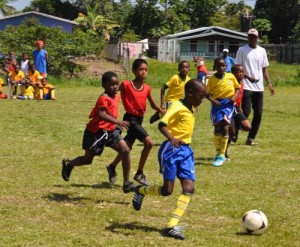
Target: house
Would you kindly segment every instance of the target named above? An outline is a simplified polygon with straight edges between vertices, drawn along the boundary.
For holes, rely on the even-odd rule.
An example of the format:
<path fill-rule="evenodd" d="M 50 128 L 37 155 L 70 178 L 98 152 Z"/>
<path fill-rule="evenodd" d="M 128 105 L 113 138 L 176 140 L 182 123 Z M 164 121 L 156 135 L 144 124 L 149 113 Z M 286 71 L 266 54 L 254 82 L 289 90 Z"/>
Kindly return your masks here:
<path fill-rule="evenodd" d="M 200 56 L 205 58 L 209 58 L 213 59 L 221 55 L 224 48 L 229 49 L 229 56 L 235 57 L 237 51 L 239 47 L 247 43 L 247 34 L 216 26 L 209 27 L 204 27 L 186 31 L 170 35 L 165 36 L 160 38 L 158 42 L 158 60 L 162 61 L 171 62 L 177 62 L 181 60 L 192 60 L 194 56 Z"/>
<path fill-rule="evenodd" d="M 63 31 L 70 32 L 68 33 L 73 32 L 74 27 L 80 25 L 76 22 L 72 21 L 54 16 L 34 11 L 29 11 L 31 12 L 25 12 L 8 16 L 4 17 L 0 19 L 0 30 L 5 30 L 7 25 L 11 25 L 16 26 L 20 25 L 25 19 L 34 18 L 38 20 L 40 24 L 49 27 L 61 27 Z"/>

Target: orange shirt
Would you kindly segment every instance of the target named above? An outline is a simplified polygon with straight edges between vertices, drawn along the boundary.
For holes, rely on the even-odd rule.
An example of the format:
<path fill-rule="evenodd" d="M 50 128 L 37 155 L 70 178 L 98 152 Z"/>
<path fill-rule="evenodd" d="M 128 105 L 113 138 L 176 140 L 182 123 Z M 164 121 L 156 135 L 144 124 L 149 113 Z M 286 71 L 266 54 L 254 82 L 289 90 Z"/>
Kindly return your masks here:
<path fill-rule="evenodd" d="M 10 72 L 9 75 L 10 76 L 12 81 L 19 81 L 24 79 L 25 77 L 24 73 L 22 73 L 24 72 L 20 70 L 18 73 L 15 71 Z"/>

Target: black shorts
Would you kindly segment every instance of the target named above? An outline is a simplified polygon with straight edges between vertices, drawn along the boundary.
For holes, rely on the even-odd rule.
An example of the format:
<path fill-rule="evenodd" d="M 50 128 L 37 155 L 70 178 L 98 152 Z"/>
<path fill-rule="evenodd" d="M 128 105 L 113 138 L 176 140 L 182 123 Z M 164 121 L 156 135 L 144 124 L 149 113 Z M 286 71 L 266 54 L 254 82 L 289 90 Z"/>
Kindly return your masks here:
<path fill-rule="evenodd" d="M 234 121 L 237 123 L 239 123 L 247 119 L 243 112 L 238 108 L 235 110 L 234 119 Z"/>
<path fill-rule="evenodd" d="M 101 155 L 103 151 L 105 146 L 107 147 L 111 147 L 115 145 L 121 141 L 122 139 L 121 135 L 121 131 L 118 127 L 112 131 L 108 131 L 102 130 L 102 129 L 95 133 L 90 132 L 88 129 L 85 129 L 83 137 L 82 146 L 83 150 L 88 150 L 92 156 Z"/>
<path fill-rule="evenodd" d="M 124 121 L 128 121 L 130 124 L 130 126 L 127 132 L 127 134 L 124 138 L 124 140 L 125 140 L 132 145 L 133 145 L 136 139 L 137 139 L 141 142 L 148 136 L 149 136 L 145 129 L 142 127 L 143 117 L 136 116 L 125 113 L 124 117 L 123 118 Z"/>

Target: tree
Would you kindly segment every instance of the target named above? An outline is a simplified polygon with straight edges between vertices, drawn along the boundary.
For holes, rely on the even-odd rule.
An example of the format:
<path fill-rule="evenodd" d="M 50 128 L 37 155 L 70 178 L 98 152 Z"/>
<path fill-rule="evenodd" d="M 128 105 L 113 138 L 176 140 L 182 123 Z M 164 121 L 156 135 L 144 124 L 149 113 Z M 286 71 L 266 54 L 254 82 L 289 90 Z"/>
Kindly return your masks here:
<path fill-rule="evenodd" d="M 10 15 L 15 13 L 16 9 L 13 7 L 7 4 L 10 2 L 17 1 L 15 0 L 0 0 L 0 12 L 5 16 Z"/>
<path fill-rule="evenodd" d="M 294 29 L 299 19 L 300 7 L 300 0 L 257 0 L 255 7 L 254 12 L 257 18 L 268 19 L 272 24 L 272 29 L 269 34 L 269 38 L 270 42 L 278 43 L 282 41 L 283 42 L 289 42 L 291 37 L 293 33 L 293 29 Z"/>
<path fill-rule="evenodd" d="M 86 6 L 87 10 L 87 15 L 81 14 L 80 12 L 78 16 L 74 21 L 78 22 L 84 31 L 85 31 L 96 36 L 101 33 L 102 37 L 107 41 L 111 40 L 110 39 L 110 36 L 109 31 L 114 28 L 119 27 L 119 25 L 115 22 L 102 15 L 99 15 L 99 3 L 96 3 L 95 6 L 88 5 Z"/>
<path fill-rule="evenodd" d="M 261 38 L 264 43 L 268 43 L 268 38 L 267 34 L 271 31 L 271 22 L 269 20 L 265 19 L 257 19 L 253 21 L 253 27 L 257 29 L 260 34 Z"/>

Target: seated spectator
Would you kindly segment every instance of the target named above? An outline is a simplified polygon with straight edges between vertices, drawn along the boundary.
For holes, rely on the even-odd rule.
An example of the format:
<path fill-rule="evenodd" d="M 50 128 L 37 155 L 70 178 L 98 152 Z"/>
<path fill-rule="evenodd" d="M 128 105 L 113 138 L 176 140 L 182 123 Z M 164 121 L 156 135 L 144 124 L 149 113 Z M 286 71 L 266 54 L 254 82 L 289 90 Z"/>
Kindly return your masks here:
<path fill-rule="evenodd" d="M 39 86 L 41 86 L 41 79 L 44 78 L 40 75 L 39 71 L 36 70 L 36 68 L 35 64 L 31 64 L 29 68 L 29 70 L 27 74 L 28 77 L 32 86 L 34 87 L 35 91 L 35 95 L 38 100 L 39 98 Z"/>
<path fill-rule="evenodd" d="M 25 80 L 25 76 L 23 72 L 20 70 L 20 66 L 16 64 L 15 66 L 14 64 L 14 71 L 11 71 L 8 76 L 10 80 L 9 80 L 12 86 L 11 88 L 11 92 L 10 92 L 13 96 L 13 98 L 16 98 L 17 92 L 17 86 L 20 85 L 24 84 Z"/>
<path fill-rule="evenodd" d="M 25 85 L 22 85 L 21 89 L 22 93 L 18 96 L 16 97 L 19 99 L 26 100 L 30 100 L 34 98 L 34 95 L 35 91 L 33 87 L 33 86 L 30 85 L 30 81 L 29 78 L 26 78 L 24 84 Z"/>
<path fill-rule="evenodd" d="M 4 93 L 3 92 L 3 86 L 6 86 L 8 84 L 4 83 L 3 84 L 3 80 L 4 79 L 0 78 L 0 99 L 6 99 L 7 97 L 8 96 Z"/>
<path fill-rule="evenodd" d="M 47 100 L 51 99 L 52 100 L 56 100 L 55 93 L 55 87 L 52 85 L 47 83 L 47 78 L 43 78 L 41 81 L 41 84 L 39 88 L 40 88 L 39 97 L 40 100 Z"/>

